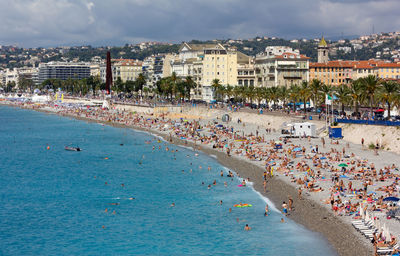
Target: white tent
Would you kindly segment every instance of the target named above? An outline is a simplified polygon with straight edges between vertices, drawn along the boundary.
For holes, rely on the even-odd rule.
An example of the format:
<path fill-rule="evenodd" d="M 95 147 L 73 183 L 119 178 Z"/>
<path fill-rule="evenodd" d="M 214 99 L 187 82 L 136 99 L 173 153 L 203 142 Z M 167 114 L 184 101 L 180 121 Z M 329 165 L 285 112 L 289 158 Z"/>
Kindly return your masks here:
<path fill-rule="evenodd" d="M 46 102 L 50 101 L 50 97 L 46 95 L 34 95 L 32 98 L 32 102 Z"/>

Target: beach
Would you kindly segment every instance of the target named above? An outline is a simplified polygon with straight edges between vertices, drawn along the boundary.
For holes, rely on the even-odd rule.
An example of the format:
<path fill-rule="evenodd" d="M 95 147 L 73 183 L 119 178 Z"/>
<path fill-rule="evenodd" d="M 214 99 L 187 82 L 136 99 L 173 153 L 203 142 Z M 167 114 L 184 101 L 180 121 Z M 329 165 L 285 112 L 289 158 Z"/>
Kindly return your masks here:
<path fill-rule="evenodd" d="M 305 153 L 301 156 L 296 156 L 289 160 L 290 153 L 269 151 L 276 141 L 281 140 L 281 135 L 276 131 L 283 121 L 293 121 L 284 116 L 270 118 L 267 113 L 258 118 L 254 114 L 242 113 L 230 113 L 233 117 L 231 122 L 227 123 L 221 122 L 222 114 L 228 111 L 222 110 L 218 113 L 206 109 L 185 111 L 177 110 L 172 114 L 162 110 L 158 113 L 152 113 L 147 109 L 140 113 L 137 107 L 134 112 L 126 110 L 126 106 L 120 106 L 120 111 L 110 115 L 89 114 L 82 111 L 62 109 L 48 106 L 44 106 L 35 110 L 59 114 L 84 120 L 122 127 L 128 127 L 152 133 L 176 144 L 192 147 L 196 150 L 200 150 L 209 155 L 215 155 L 221 164 L 233 170 L 241 177 L 248 181 L 253 182 L 254 189 L 271 200 L 277 208 L 281 209 L 282 202 L 287 201 L 290 196 L 293 200 L 294 210 L 290 211 L 288 217 L 301 224 L 313 231 L 321 233 L 336 250 L 339 255 L 371 255 L 373 251 L 372 244 L 351 226 L 351 222 L 354 216 L 342 216 L 337 212 L 333 212 L 330 205 L 324 202 L 330 197 L 332 184 L 329 180 L 330 173 L 325 170 L 334 168 L 333 164 L 319 168 L 320 174 L 315 180 L 315 187 L 304 191 L 302 195 L 303 199 L 298 199 L 298 184 L 295 180 L 310 175 L 309 171 L 300 173 L 289 170 L 312 164 L 313 159 L 319 165 L 318 161 L 308 156 L 309 152 L 318 145 L 321 154 L 325 153 L 327 157 L 333 157 L 329 163 L 337 164 L 344 162 L 358 161 L 356 157 L 360 158 L 360 163 L 364 159 L 368 159 L 368 163 L 374 163 L 376 169 L 383 169 L 392 164 L 400 166 L 399 157 L 395 153 L 380 151 L 378 156 L 372 151 L 355 144 L 342 141 L 338 144 L 332 144 L 327 138 L 324 146 L 320 138 L 292 138 L 283 145 L 284 149 L 302 147 Z M 266 159 L 274 162 L 275 171 L 268 180 L 266 192 L 264 192 L 263 175 Z M 399 237 L 398 231 L 400 227 L 395 221 L 388 221 L 393 235 Z M 338 156 L 343 149 L 354 156 L 344 159 Z M 353 180 L 353 187 L 361 187 L 363 181 Z M 220 129 L 216 128 L 216 122 L 226 128 Z M 247 123 L 246 119 L 255 120 L 260 120 Z M 209 136 L 210 131 L 217 136 Z M 323 122 L 316 123 L 320 128 Z M 384 181 L 379 185 L 390 184 Z M 200 127 L 199 131 L 195 134 L 195 129 Z M 243 122 L 238 123 L 237 118 Z M 335 159 L 336 154 L 340 159 Z"/>

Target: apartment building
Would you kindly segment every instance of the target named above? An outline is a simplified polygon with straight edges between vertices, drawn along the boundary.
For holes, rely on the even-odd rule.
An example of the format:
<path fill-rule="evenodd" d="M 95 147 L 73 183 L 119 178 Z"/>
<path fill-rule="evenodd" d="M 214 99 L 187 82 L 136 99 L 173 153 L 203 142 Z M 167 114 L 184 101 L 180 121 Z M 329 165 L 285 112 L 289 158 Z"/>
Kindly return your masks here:
<path fill-rule="evenodd" d="M 77 79 L 79 80 L 84 78 L 88 78 L 90 75 L 90 66 L 88 63 L 80 62 L 51 62 L 47 63 L 39 63 L 39 71 L 38 80 L 40 84 L 47 79 L 58 79 L 62 80 L 73 79 Z"/>
<path fill-rule="evenodd" d="M 255 72 L 257 80 L 256 82 L 257 86 L 265 87 L 282 86 L 288 87 L 293 84 L 299 84 L 303 81 L 309 81 L 309 58 L 304 55 L 300 54 L 298 50 L 294 50 L 290 47 L 278 46 L 269 46 L 264 52 L 257 55 L 255 59 Z"/>
<path fill-rule="evenodd" d="M 142 71 L 142 62 L 138 60 L 130 59 L 112 59 L 111 62 L 111 66 L 113 78 L 113 82 L 114 81 L 119 78 L 124 82 L 129 81 L 134 81 Z M 106 68 L 105 64 L 101 64 L 103 65 L 100 65 L 100 76 L 103 82 L 107 81 L 106 80 Z"/>
<path fill-rule="evenodd" d="M 379 78 L 386 79 L 400 79 L 400 63 L 381 63 L 377 65 L 377 73 Z"/>

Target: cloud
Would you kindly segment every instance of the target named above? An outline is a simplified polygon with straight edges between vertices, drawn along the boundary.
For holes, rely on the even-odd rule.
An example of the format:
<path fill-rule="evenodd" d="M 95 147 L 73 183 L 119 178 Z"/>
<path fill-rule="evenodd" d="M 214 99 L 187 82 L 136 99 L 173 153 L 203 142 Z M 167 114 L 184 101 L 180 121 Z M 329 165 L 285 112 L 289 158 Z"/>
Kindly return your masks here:
<path fill-rule="evenodd" d="M 287 0 L 283 1 L 267 0 L 251 0 L 247 1 L 233 0 L 69 0 L 0 0 L 2 21 L 0 25 L 0 44 L 16 44 L 29 47 L 38 46 L 77 45 L 87 44 L 100 45 L 119 45 L 147 40 L 178 42 L 194 39 L 245 38 L 256 36 L 275 36 L 287 38 L 329 36 L 363 34 L 370 34 L 373 25 L 376 31 L 394 31 L 400 29 L 400 17 L 397 11 L 400 7 L 400 0 Z"/>

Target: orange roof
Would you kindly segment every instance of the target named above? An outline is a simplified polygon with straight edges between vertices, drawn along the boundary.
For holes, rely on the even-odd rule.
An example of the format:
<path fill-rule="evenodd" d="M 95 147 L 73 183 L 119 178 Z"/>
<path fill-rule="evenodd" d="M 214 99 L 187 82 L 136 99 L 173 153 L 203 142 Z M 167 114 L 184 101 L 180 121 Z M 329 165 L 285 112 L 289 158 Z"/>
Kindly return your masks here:
<path fill-rule="evenodd" d="M 355 62 L 356 61 L 330 61 L 326 63 L 310 63 L 310 68 L 326 67 L 327 68 L 345 67 L 351 68 L 354 66 Z"/>
<path fill-rule="evenodd" d="M 388 65 L 388 67 L 392 67 L 396 65 L 395 67 L 400 67 L 400 62 L 399 64 L 393 63 L 384 63 L 384 62 L 380 60 L 376 60 L 370 59 L 372 60 L 352 61 L 344 61 L 338 60 L 334 61 L 330 61 L 326 63 L 310 63 L 310 68 L 319 68 L 317 67 L 326 68 L 339 68 L 344 67 L 356 69 L 371 69 L 379 67 L 382 65 Z"/>
<path fill-rule="evenodd" d="M 400 63 L 380 63 L 376 65 L 378 66 L 376 67 L 383 68 L 398 68 L 400 67 Z"/>

